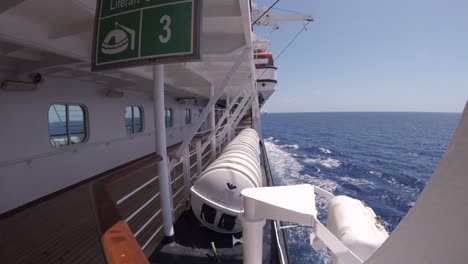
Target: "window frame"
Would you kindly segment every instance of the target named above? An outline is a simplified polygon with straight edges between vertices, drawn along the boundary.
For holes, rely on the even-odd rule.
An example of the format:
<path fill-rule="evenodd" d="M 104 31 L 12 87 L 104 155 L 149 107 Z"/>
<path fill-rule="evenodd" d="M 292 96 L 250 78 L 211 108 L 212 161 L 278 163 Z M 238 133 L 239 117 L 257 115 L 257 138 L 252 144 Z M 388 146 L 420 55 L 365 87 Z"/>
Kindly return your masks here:
<path fill-rule="evenodd" d="M 88 142 L 90 136 L 89 129 L 89 120 L 88 109 L 85 104 L 77 103 L 72 103 L 56 102 L 58 103 L 53 103 L 49 105 L 47 113 L 48 125 L 48 133 L 49 143 L 53 148 L 57 148 L 68 147 L 74 145 L 84 144 Z M 67 144 L 56 146 L 53 145 L 51 139 L 51 135 L 49 130 L 51 122 L 50 121 L 49 110 L 56 105 L 60 105 L 65 106 L 65 124 Z M 69 106 L 76 106 L 80 107 L 83 112 L 83 128 L 84 136 L 83 140 L 77 143 L 71 143 L 71 134 Z"/>
<path fill-rule="evenodd" d="M 126 105 L 124 109 L 124 125 L 125 129 L 127 132 L 127 134 L 131 135 L 141 133 L 143 133 L 144 129 L 144 114 L 143 107 L 138 105 Z M 125 112 L 127 107 L 130 107 L 131 111 L 131 127 L 133 132 L 129 132 L 128 128 L 127 128 Z M 134 107 L 138 108 L 140 112 L 140 118 L 139 116 L 140 122 L 140 127 L 141 127 L 140 131 L 136 131 L 135 118 L 134 111 Z"/>
<path fill-rule="evenodd" d="M 185 111 L 185 125 L 190 125 L 192 122 L 192 110 L 190 108 L 186 108 Z"/>
<path fill-rule="evenodd" d="M 174 125 L 174 112 L 172 108 L 170 107 L 165 107 L 165 128 L 172 128 Z M 168 121 L 168 114 L 169 113 L 170 118 Z"/>

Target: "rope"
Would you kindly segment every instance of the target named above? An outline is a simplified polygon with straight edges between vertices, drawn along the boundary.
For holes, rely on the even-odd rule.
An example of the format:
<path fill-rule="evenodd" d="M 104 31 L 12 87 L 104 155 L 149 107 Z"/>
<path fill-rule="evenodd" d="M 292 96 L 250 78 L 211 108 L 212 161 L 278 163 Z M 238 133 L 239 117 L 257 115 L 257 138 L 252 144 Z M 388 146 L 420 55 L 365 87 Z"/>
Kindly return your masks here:
<path fill-rule="evenodd" d="M 252 26 L 254 26 L 264 15 L 276 5 L 279 1 L 280 0 L 276 0 L 267 10 L 263 12 L 261 16 L 256 19 L 251 25 Z"/>
<path fill-rule="evenodd" d="M 304 25 L 301 29 L 293 38 L 278 55 L 275 59 L 274 57 L 274 59 L 275 64 L 280 57 L 292 44 L 298 37 L 300 34 L 306 30 L 306 28 L 311 21 L 306 22 Z M 267 70 L 264 70 L 261 75 L 256 78 L 259 79 L 260 79 Z"/>
<path fill-rule="evenodd" d="M 303 27 L 294 37 L 288 44 L 280 53 L 274 60 L 275 60 L 275 63 L 279 58 L 291 45 L 303 31 L 305 31 L 307 26 L 310 22 L 309 20 Z"/>

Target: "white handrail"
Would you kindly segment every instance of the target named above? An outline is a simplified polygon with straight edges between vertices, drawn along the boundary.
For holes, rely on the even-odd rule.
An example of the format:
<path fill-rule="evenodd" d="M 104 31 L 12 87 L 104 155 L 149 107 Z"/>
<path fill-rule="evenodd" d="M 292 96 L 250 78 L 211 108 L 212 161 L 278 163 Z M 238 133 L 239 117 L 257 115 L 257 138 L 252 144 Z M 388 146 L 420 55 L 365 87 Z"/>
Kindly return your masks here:
<path fill-rule="evenodd" d="M 142 189 L 157 179 L 158 179 L 159 176 L 156 176 L 154 177 L 138 187 L 120 199 L 115 203 L 119 205 L 123 202 L 132 196 L 140 190 Z"/>
<path fill-rule="evenodd" d="M 136 210 L 129 216 L 124 220 L 127 222 L 128 222 L 134 217 L 149 204 L 161 194 L 158 192 L 146 202 Z"/>

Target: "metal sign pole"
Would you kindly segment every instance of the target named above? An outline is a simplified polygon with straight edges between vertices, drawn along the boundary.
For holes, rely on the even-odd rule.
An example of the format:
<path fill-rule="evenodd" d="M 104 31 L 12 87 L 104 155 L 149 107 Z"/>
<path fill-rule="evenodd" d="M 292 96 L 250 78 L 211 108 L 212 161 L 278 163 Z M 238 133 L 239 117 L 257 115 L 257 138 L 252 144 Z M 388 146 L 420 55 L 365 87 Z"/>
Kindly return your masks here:
<path fill-rule="evenodd" d="M 168 169 L 167 147 L 166 142 L 165 115 L 164 92 L 164 64 L 153 65 L 153 89 L 154 111 L 155 141 L 156 149 L 156 153 L 162 156 L 162 161 L 158 164 L 157 169 L 159 184 L 160 199 L 163 219 L 163 229 L 166 237 L 171 237 L 174 235 L 173 224 L 172 200 L 170 181 L 170 177 Z"/>

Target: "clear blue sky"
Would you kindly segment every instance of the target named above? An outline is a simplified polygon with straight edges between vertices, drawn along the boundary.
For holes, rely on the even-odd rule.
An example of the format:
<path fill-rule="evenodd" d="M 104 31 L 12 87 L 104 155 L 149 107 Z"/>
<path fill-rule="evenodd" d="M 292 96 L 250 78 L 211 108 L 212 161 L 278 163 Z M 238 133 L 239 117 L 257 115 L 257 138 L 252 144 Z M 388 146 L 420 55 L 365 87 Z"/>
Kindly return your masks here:
<path fill-rule="evenodd" d="M 468 0 L 447 0 L 443 1 L 425 0 L 355 0 L 351 1 L 323 0 L 281 0 L 275 7 L 311 14 L 316 18 L 276 63 L 278 70 L 278 83 L 276 92 L 263 108 L 269 112 L 361 111 L 400 111 L 461 112 L 468 98 Z M 287 22 L 280 25 L 280 29 L 271 35 L 271 49 L 275 57 L 302 27 L 301 22 Z M 259 1 L 270 4 L 275 1 Z"/>

